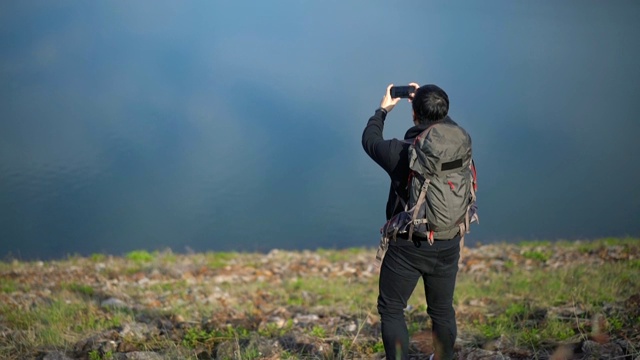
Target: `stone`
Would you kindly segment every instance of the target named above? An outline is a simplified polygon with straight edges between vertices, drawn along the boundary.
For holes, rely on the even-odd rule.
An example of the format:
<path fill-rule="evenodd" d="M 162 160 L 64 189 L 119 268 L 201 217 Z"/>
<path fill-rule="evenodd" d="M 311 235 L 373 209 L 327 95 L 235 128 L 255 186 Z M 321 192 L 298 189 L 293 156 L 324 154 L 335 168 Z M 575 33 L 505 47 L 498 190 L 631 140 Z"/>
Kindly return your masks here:
<path fill-rule="evenodd" d="M 623 349 L 617 344 L 613 343 L 609 343 L 601 344 L 597 342 L 590 340 L 586 340 L 582 345 L 581 349 L 584 354 L 586 359 L 613 358 L 621 358 L 624 354 Z"/>
<path fill-rule="evenodd" d="M 116 350 L 117 346 L 114 340 L 118 340 L 119 336 L 118 332 L 114 331 L 108 331 L 103 333 L 92 336 L 86 339 L 81 340 L 76 343 L 74 347 L 75 351 L 78 353 L 86 354 L 92 351 L 104 351 L 102 352 L 112 351 Z"/>
<path fill-rule="evenodd" d="M 135 352 L 126 353 L 124 359 L 129 360 L 165 360 L 166 358 L 160 354 L 153 352 L 141 351 L 137 351 Z"/>
<path fill-rule="evenodd" d="M 156 328 L 147 324 L 141 323 L 127 323 L 122 325 L 122 329 L 118 332 L 122 338 L 127 338 L 133 341 L 145 341 L 152 334 L 160 331 Z"/>
<path fill-rule="evenodd" d="M 304 314 L 299 314 L 294 317 L 294 322 L 303 326 L 316 323 L 319 321 L 319 316 L 314 314 L 302 315 Z"/>

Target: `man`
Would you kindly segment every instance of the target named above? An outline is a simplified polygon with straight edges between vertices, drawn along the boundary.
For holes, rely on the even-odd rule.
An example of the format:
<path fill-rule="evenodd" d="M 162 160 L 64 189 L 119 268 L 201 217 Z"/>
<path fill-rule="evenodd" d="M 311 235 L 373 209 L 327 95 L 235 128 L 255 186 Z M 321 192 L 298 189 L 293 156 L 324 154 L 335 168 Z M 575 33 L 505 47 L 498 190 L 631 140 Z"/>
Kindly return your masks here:
<path fill-rule="evenodd" d="M 382 336 L 387 360 L 408 359 L 408 348 L 409 342 L 407 326 L 404 317 L 404 309 L 420 277 L 423 279 L 427 305 L 427 311 L 431 318 L 435 352 L 431 359 L 442 360 L 453 359 L 453 349 L 457 334 L 453 297 L 460 255 L 460 234 L 449 239 L 436 239 L 431 246 L 426 238 L 414 234 L 411 241 L 405 240 L 407 235 L 398 235 L 398 241 L 390 241 L 381 266 L 379 282 L 378 310 L 381 316 Z M 391 83 L 382 99 L 380 106 L 369 120 L 363 133 L 362 142 L 365 152 L 389 174 L 391 182 L 386 209 L 387 221 L 404 209 L 402 204 L 408 202 L 407 183 L 410 172 L 408 154 L 410 142 L 396 139 L 386 140 L 383 137 L 384 122 L 388 114 L 402 98 L 391 98 Z M 404 140 L 412 140 L 431 125 L 437 122 L 454 122 L 448 117 L 449 103 L 448 95 L 436 85 L 426 85 L 421 87 L 416 83 L 410 83 L 417 89 L 410 99 L 413 110 L 413 126 L 406 132 Z"/>

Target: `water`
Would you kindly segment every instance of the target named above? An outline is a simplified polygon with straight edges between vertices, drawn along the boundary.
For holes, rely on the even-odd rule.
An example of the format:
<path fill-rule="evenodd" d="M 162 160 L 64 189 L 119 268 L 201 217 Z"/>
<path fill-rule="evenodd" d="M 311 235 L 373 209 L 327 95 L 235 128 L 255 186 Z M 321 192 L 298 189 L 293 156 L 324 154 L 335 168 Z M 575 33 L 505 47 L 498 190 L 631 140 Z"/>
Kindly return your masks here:
<path fill-rule="evenodd" d="M 49 158 L 47 162 L 27 162 L 1 168 L 4 182 L 0 196 L 3 212 L 1 227 L 3 239 L 12 239 L 3 243 L 3 253 L 23 258 L 59 257 L 74 253 L 89 254 L 94 252 L 121 253 L 139 248 L 156 249 L 171 248 L 175 251 L 238 250 L 263 251 L 276 247 L 294 249 L 372 244 L 376 227 L 367 226 L 361 200 L 349 198 L 362 191 L 354 186 L 353 171 L 344 159 L 363 158 L 356 138 L 351 145 L 342 137 L 310 125 L 290 126 L 286 133 L 276 129 L 260 129 L 247 123 L 248 132 L 219 124 L 213 125 L 186 121 L 178 116 L 165 118 L 152 116 L 114 122 L 97 114 L 93 119 L 76 119 L 77 125 L 97 134 L 92 143 L 75 144 L 74 137 L 54 141 L 52 146 L 33 144 L 31 157 Z M 22 134 L 14 130 L 16 136 L 37 137 L 31 133 Z"/>
<path fill-rule="evenodd" d="M 388 83 L 435 83 L 446 89 L 451 99 L 451 116 L 471 132 L 480 179 L 479 205 L 481 221 L 466 241 L 483 242 L 640 235 L 640 172 L 637 112 L 640 93 L 638 4 L 634 2 L 522 3 L 499 1 L 481 9 L 453 4 L 423 4 L 405 8 L 392 4 L 317 4 L 299 1 L 285 7 L 261 6 L 248 9 L 241 3 L 195 5 L 141 3 L 65 5 L 22 2 L 5 4 L 0 12 L 0 180 L 0 256 L 27 259 L 45 259 L 98 252 L 120 255 L 134 249 L 188 251 L 299 249 L 377 245 L 388 188 L 387 176 L 365 155 L 360 145 L 360 135 Z M 386 122 L 385 137 L 401 137 L 412 121 L 408 103 L 400 103 Z M 390 32 L 391 24 L 430 24 L 413 37 Z"/>

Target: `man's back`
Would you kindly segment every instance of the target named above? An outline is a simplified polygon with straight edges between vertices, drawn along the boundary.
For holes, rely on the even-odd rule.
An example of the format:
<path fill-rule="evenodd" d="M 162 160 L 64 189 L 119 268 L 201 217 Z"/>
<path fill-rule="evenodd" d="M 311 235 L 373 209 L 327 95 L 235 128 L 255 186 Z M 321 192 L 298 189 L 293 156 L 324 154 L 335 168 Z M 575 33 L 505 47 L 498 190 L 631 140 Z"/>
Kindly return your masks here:
<path fill-rule="evenodd" d="M 409 128 L 405 133 L 404 140 L 392 139 L 384 140 L 383 135 L 384 122 L 388 114 L 379 108 L 369 120 L 363 132 L 362 139 L 362 144 L 365 151 L 372 159 L 386 171 L 389 176 L 391 181 L 386 210 L 386 219 L 388 220 L 394 215 L 403 210 L 402 202 L 407 202 L 409 198 L 407 190 L 407 185 L 410 172 L 409 163 L 409 147 L 415 138 L 435 122 L 430 121 L 422 124 L 417 124 Z M 456 124 L 448 115 L 438 122 Z M 400 195 L 401 200 L 397 199 L 397 195 Z"/>
<path fill-rule="evenodd" d="M 400 240 L 390 242 L 384 235 L 381 244 L 381 264 L 379 284 L 378 311 L 381 316 L 381 331 L 387 359 L 408 359 L 408 332 L 404 316 L 404 309 L 419 279 L 423 279 L 428 313 L 431 318 L 436 359 L 449 360 L 454 356 L 453 348 L 457 334 L 453 297 L 460 253 L 460 235 L 451 238 L 437 239 L 424 246 L 419 246 L 423 239 L 418 239 L 413 242 Z M 384 123 L 388 114 L 401 99 L 392 98 L 390 92 L 392 85 L 387 86 L 387 91 L 374 115 L 370 118 L 363 132 L 362 143 L 365 152 L 386 171 L 391 181 L 386 210 L 387 221 L 395 215 L 405 213 L 405 204 L 410 197 L 407 191 L 408 178 L 411 173 L 409 156 L 411 140 L 435 123 L 445 123 L 456 124 L 447 116 L 449 103 L 448 97 L 443 90 L 433 85 L 421 87 L 412 82 L 417 90 L 412 96 L 413 120 L 414 126 L 407 131 L 404 140 L 393 139 L 385 140 L 383 136 Z"/>

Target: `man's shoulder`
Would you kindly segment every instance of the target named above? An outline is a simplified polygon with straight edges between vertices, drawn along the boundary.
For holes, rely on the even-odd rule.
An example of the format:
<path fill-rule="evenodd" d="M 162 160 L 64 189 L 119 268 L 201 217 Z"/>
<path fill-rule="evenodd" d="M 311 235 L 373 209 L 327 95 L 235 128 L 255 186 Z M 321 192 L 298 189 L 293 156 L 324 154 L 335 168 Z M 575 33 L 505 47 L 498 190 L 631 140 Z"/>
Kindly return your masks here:
<path fill-rule="evenodd" d="M 447 115 L 445 118 L 440 121 L 441 123 L 450 124 L 454 125 L 459 126 L 451 117 Z"/>

